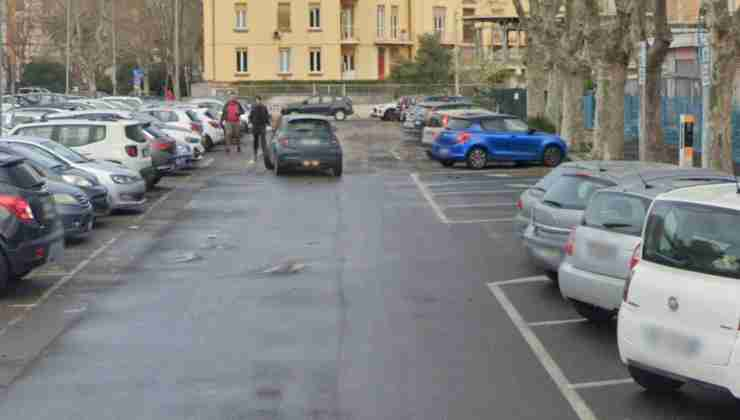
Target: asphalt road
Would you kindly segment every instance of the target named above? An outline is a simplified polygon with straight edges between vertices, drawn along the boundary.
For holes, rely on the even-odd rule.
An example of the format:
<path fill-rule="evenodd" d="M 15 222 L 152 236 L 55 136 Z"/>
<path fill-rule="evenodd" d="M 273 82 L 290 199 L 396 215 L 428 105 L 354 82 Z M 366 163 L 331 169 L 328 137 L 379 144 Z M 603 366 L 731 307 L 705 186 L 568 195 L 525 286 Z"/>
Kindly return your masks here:
<path fill-rule="evenodd" d="M 737 419 L 740 406 L 733 398 L 690 386 L 674 397 L 653 397 L 641 391 L 618 362 L 614 327 L 597 327 L 581 321 L 555 289 L 526 258 L 513 231 L 514 203 L 520 192 L 546 172 L 540 167 L 498 167 L 480 172 L 438 166 L 424 158 L 422 148 L 402 140 L 396 124 L 353 120 L 338 125 L 345 149 L 345 175 L 340 179 L 314 174 L 296 174 L 278 178 L 258 164 L 249 164 L 250 153 L 240 156 L 212 153 L 213 163 L 188 175 L 166 180 L 162 189 L 153 193 L 148 213 L 113 217 L 89 242 L 70 247 L 63 265 L 38 272 L 0 301 L 0 418 L 5 419 L 503 419 Z"/>

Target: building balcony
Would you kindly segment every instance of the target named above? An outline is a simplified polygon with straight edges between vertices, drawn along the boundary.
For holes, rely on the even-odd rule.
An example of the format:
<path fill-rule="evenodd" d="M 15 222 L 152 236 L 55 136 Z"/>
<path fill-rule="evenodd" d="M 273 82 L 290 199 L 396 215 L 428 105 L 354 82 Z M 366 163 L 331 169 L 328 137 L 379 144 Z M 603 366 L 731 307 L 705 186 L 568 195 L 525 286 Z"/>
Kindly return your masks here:
<path fill-rule="evenodd" d="M 355 31 L 353 27 L 345 27 L 341 29 L 341 43 L 344 44 L 350 44 L 350 45 L 359 43 L 359 39 L 355 35 Z"/>
<path fill-rule="evenodd" d="M 409 37 L 408 33 L 404 32 L 401 32 L 397 34 L 376 34 L 375 44 L 378 45 L 413 45 L 413 41 Z"/>

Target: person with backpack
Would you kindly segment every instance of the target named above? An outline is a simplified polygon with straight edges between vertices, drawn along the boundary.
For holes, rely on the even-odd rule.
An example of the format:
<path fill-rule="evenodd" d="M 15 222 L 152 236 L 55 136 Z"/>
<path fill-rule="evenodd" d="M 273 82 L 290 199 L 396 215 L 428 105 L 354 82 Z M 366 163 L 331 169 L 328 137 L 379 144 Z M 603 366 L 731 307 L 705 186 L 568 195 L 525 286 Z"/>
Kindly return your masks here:
<path fill-rule="evenodd" d="M 264 153 L 266 144 L 266 127 L 271 124 L 272 119 L 268 110 L 262 101 L 262 97 L 257 95 L 255 106 L 253 104 L 249 117 L 254 139 L 253 141 L 254 157 L 254 161 L 257 161 L 260 144 L 261 145 Z"/>
<path fill-rule="evenodd" d="M 230 153 L 230 146 L 235 145 L 237 152 L 241 153 L 241 122 L 240 117 L 245 113 L 244 109 L 238 100 L 236 96 L 233 96 L 224 106 L 221 117 L 221 123 L 225 130 L 225 142 L 226 154 Z"/>

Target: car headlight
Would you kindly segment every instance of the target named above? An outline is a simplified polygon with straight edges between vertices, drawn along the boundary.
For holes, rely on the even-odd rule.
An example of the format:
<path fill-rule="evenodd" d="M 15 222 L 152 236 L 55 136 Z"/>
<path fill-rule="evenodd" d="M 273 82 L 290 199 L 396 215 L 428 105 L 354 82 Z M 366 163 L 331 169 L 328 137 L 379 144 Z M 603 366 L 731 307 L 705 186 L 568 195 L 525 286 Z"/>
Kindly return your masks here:
<path fill-rule="evenodd" d="M 139 178 L 131 176 L 125 175 L 111 175 L 111 179 L 114 183 L 121 184 L 129 184 L 133 183 L 138 182 Z"/>
<path fill-rule="evenodd" d="M 77 199 L 73 196 L 69 194 L 61 193 L 57 193 L 59 194 L 53 194 L 53 198 L 56 204 L 65 205 L 78 205 L 79 203 Z"/>
<path fill-rule="evenodd" d="M 93 183 L 88 179 L 78 175 L 65 174 L 62 177 L 64 181 L 70 184 L 80 187 L 92 187 Z"/>

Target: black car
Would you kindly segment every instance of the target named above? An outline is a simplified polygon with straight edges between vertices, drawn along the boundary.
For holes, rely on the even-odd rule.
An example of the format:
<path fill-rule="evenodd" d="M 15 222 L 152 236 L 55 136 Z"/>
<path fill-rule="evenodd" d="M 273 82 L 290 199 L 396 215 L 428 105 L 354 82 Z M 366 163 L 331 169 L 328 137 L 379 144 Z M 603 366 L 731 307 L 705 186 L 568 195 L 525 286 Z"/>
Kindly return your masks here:
<path fill-rule="evenodd" d="M 275 175 L 281 175 L 290 169 L 332 170 L 335 176 L 340 177 L 343 171 L 343 156 L 342 149 L 330 120 L 325 117 L 310 115 L 289 115 L 281 118 L 278 128 L 274 133 L 264 156 L 265 167 L 275 171 Z"/>
<path fill-rule="evenodd" d="M 354 113 L 352 102 L 348 97 L 339 97 L 314 95 L 299 103 L 290 104 L 282 108 L 281 112 L 283 115 L 294 114 L 314 114 L 332 116 L 339 121 L 344 120 L 350 115 Z"/>
<path fill-rule="evenodd" d="M 64 229 L 51 192 L 47 189 L 45 180 L 19 156 L 0 152 L 0 234 L 1 238 L 0 247 L 0 289 L 4 289 L 10 280 L 21 279 L 33 269 L 49 262 L 61 260 L 64 252 Z"/>
<path fill-rule="evenodd" d="M 47 179 L 46 184 L 48 191 L 52 193 L 56 205 L 57 211 L 63 222 L 65 239 L 82 239 L 87 237 L 93 230 L 95 222 L 95 216 L 93 207 L 87 195 L 80 189 L 72 185 Z"/>
<path fill-rule="evenodd" d="M 146 123 L 142 128 L 149 137 L 151 148 L 152 165 L 162 174 L 168 174 L 174 172 L 177 168 L 177 146 L 176 141 L 152 124 Z"/>
<path fill-rule="evenodd" d="M 27 163 L 31 165 L 49 180 L 69 184 L 81 190 L 86 194 L 96 216 L 104 216 L 110 214 L 111 208 L 107 188 L 100 184 L 99 180 L 93 175 L 80 169 L 74 168 L 54 155 L 41 149 L 31 149 L 12 142 L 1 142 L 0 147 L 0 152 L 18 155 L 27 159 Z"/>

